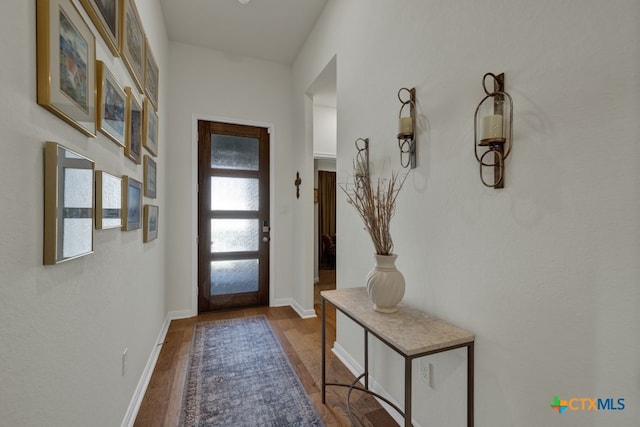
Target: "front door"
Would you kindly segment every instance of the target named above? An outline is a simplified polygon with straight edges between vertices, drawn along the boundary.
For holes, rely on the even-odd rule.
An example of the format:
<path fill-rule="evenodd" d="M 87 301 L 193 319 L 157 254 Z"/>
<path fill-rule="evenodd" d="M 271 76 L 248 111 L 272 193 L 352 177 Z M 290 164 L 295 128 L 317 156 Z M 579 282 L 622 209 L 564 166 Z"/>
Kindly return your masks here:
<path fill-rule="evenodd" d="M 198 124 L 199 182 L 198 281 L 199 285 L 198 302 L 199 312 L 269 304 L 269 134 L 267 128 L 199 120 Z"/>

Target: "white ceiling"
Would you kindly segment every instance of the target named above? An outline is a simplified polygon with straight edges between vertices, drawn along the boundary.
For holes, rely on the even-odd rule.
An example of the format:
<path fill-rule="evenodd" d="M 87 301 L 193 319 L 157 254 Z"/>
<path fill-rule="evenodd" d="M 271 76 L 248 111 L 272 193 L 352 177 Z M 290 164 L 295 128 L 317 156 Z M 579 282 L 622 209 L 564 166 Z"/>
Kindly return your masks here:
<path fill-rule="evenodd" d="M 326 4 L 328 0 L 252 0 L 244 6 L 237 0 L 160 0 L 165 22 L 170 40 L 244 56 L 266 60 L 288 65 L 292 63 Z"/>

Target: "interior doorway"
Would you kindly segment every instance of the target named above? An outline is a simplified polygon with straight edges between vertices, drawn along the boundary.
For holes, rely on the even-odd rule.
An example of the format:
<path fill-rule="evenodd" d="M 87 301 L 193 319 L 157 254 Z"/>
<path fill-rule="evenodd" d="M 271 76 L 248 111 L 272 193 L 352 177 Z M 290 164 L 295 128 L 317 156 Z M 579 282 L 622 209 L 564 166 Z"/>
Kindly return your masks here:
<path fill-rule="evenodd" d="M 336 289 L 336 266 L 339 261 L 339 231 L 336 225 L 336 188 L 337 127 L 336 60 L 335 56 L 326 66 L 310 87 L 308 93 L 312 97 L 313 111 L 313 146 L 315 187 L 315 207 L 314 211 L 315 219 L 314 245 L 313 249 L 315 278 L 314 283 L 314 305 L 318 313 L 321 290 Z"/>

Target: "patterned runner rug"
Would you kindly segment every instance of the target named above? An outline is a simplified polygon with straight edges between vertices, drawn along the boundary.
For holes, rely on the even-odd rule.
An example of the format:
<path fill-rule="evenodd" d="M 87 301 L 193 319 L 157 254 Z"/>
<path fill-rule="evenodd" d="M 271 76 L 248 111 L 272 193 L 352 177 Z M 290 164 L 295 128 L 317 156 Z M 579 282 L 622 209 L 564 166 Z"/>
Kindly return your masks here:
<path fill-rule="evenodd" d="M 186 382 L 181 425 L 185 427 L 206 426 L 323 426 L 322 422 L 264 315 L 254 317 L 199 323 L 195 325 L 194 337 L 190 357 L 190 365 Z"/>

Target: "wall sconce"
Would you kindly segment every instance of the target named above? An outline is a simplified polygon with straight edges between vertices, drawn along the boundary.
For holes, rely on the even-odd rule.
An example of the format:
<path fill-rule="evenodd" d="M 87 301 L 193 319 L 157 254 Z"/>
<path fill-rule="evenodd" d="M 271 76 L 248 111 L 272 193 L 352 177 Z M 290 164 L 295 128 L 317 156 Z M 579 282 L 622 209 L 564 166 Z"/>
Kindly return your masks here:
<path fill-rule="evenodd" d="M 369 179 L 369 138 L 357 138 L 355 142 L 355 146 L 357 151 L 355 160 L 354 165 L 354 174 L 356 187 L 359 189 L 362 188 L 362 181 Z"/>
<path fill-rule="evenodd" d="M 474 150 L 476 158 L 480 165 L 480 177 L 483 184 L 491 188 L 504 188 L 504 162 L 510 153 L 512 146 L 513 105 L 511 96 L 504 91 L 504 73 L 497 75 L 486 73 L 483 77 L 482 85 L 486 95 L 477 106 L 474 117 Z M 493 183 L 488 183 L 485 179 L 483 173 L 483 167 L 494 168 Z M 493 91 L 488 91 L 486 84 L 486 77 L 492 77 L 494 84 Z M 479 147 L 486 149 L 480 156 L 478 152 Z M 492 158 L 488 155 L 493 152 Z"/>
<path fill-rule="evenodd" d="M 400 152 L 400 163 L 403 168 L 410 167 L 411 169 L 416 168 L 416 149 L 415 126 L 416 122 L 415 117 L 415 88 L 408 89 L 402 87 L 398 92 L 398 98 L 402 105 L 399 112 L 398 135 L 397 135 Z M 409 108 L 408 115 L 403 116 L 403 111 L 408 104 Z M 405 100 L 402 96 L 403 91 L 407 93 L 409 98 Z"/>

